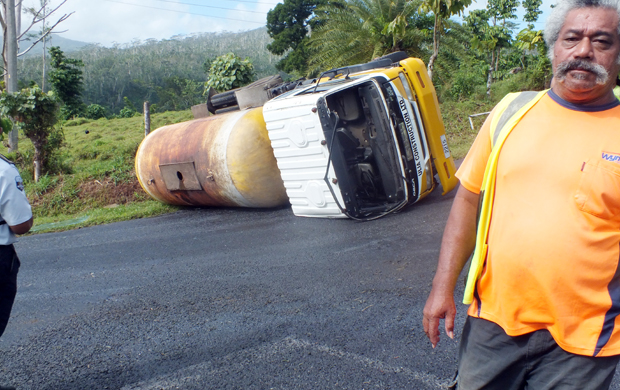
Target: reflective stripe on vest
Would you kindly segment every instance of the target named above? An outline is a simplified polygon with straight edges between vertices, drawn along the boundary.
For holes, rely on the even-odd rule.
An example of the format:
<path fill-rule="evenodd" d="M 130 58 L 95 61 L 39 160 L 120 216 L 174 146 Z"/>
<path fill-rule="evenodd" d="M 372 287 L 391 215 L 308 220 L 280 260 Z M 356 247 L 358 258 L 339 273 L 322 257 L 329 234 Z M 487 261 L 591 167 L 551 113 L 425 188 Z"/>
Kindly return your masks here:
<path fill-rule="evenodd" d="M 521 119 L 547 92 L 546 90 L 541 92 L 529 91 L 509 94 L 500 101 L 496 107 L 490 126 L 490 137 L 492 149 L 487 162 L 480 193 L 477 228 L 476 243 L 474 251 L 470 259 L 470 267 L 464 295 L 463 303 L 468 304 L 472 303 L 476 283 L 482 272 L 487 253 L 487 246 L 488 230 L 490 223 L 494 197 L 497 165 L 500 151 L 508 135 Z"/>

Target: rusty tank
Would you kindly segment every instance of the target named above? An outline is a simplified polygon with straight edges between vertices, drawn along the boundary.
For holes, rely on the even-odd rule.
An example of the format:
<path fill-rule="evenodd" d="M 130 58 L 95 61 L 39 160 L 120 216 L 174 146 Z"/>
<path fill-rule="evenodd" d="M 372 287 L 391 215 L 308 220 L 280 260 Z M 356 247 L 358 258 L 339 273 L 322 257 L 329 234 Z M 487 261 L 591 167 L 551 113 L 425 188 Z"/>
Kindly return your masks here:
<path fill-rule="evenodd" d="M 253 109 L 226 113 L 162 127 L 154 131 L 144 139 L 138 149 L 135 162 L 136 174 L 143 189 L 153 198 L 163 203 L 177 205 L 202 206 L 231 206 L 261 208 L 275 207 L 288 204 L 288 199 L 273 152 L 262 113 L 262 107 Z"/>

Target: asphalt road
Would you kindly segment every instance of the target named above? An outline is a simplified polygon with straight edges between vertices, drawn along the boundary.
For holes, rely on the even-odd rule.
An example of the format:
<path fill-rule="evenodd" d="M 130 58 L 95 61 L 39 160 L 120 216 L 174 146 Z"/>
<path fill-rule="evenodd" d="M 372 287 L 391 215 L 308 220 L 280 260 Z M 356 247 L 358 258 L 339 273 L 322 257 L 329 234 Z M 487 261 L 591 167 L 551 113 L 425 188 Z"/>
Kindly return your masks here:
<path fill-rule="evenodd" d="M 421 313 L 436 265 L 440 239 L 454 193 L 442 197 L 438 190 L 428 198 L 398 214 L 370 222 L 302 218 L 293 216 L 292 210 L 192 209 L 158 217 L 64 232 L 23 237 L 16 247 L 22 261 L 18 295 L 9 328 L 0 340 L 0 383 L 23 389 L 314 389 L 439 389 L 454 376 L 457 342 L 445 337 L 434 351 L 426 340 L 421 325 Z M 466 309 L 461 305 L 456 327 L 458 340 Z"/>

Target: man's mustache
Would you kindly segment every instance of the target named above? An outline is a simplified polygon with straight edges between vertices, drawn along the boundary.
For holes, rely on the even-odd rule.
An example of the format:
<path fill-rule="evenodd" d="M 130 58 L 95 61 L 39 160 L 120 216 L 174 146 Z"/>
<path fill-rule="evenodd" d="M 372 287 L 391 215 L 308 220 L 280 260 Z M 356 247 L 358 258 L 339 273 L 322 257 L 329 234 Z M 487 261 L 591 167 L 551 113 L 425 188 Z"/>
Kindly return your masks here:
<path fill-rule="evenodd" d="M 570 70 L 582 70 L 590 72 L 596 75 L 596 84 L 605 84 L 609 78 L 609 74 L 603 66 L 599 64 L 595 64 L 590 61 L 582 59 L 574 59 L 561 62 L 556 68 L 555 76 L 558 80 L 563 81 L 567 75 Z M 585 78 L 585 76 L 577 75 L 576 74 L 575 78 Z"/>

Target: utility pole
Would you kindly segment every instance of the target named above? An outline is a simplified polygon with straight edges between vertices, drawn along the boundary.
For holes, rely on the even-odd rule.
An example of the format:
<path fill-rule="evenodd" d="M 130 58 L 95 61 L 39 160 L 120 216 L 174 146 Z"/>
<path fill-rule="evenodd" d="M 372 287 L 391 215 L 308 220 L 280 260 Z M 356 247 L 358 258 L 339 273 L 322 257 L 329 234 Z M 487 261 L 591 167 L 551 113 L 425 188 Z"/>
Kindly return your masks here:
<path fill-rule="evenodd" d="M 45 37 L 42 42 L 43 46 L 43 50 L 42 73 L 42 91 L 46 93 L 46 84 L 45 86 L 47 75 L 46 57 L 47 45 L 47 37 Z M 47 7 L 47 0 L 42 0 L 41 3 L 43 7 L 43 23 L 41 31 L 45 35 L 47 11 L 46 5 Z"/>
<path fill-rule="evenodd" d="M 17 41 L 15 0 L 5 0 L 4 3 L 5 7 L 6 31 L 6 60 L 7 66 L 5 78 L 5 84 L 7 92 L 13 93 L 17 92 Z M 17 129 L 13 129 L 9 134 L 9 152 L 14 152 L 18 151 L 18 134 Z"/>

